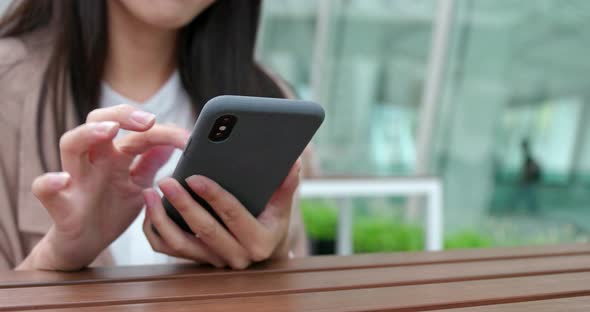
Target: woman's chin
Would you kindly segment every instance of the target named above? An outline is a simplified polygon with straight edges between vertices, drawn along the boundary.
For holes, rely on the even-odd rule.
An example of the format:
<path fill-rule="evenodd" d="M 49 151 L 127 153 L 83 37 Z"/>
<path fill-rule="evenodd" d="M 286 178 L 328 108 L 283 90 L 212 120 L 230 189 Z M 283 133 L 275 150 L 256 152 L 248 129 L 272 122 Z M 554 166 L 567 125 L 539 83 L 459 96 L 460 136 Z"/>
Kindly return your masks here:
<path fill-rule="evenodd" d="M 210 6 L 216 0 L 154 0 L 150 1 L 140 0 L 114 0 L 119 2 L 129 13 L 142 22 L 156 28 L 169 29 L 178 29 L 186 25 Z"/>

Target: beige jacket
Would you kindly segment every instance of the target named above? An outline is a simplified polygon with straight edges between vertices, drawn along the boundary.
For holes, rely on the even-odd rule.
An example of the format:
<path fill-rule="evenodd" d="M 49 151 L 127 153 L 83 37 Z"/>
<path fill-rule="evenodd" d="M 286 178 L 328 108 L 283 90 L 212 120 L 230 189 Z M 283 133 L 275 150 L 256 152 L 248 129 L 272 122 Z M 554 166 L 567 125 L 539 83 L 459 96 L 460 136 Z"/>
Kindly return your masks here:
<path fill-rule="evenodd" d="M 38 100 L 42 77 L 49 54 L 45 43 L 31 40 L 7 38 L 0 40 L 0 130 L 2 136 L 0 143 L 0 270 L 13 268 L 20 263 L 51 225 L 51 220 L 44 208 L 31 192 L 31 185 L 34 178 L 42 173 L 36 138 L 36 120 Z M 58 168 L 58 162 L 55 151 L 47 151 L 48 163 L 51 168 Z M 43 132 L 46 139 L 54 140 L 55 134 L 49 126 Z M 51 126 L 51 121 L 44 123 Z"/>
<path fill-rule="evenodd" d="M 20 263 L 48 230 L 52 222 L 46 210 L 32 193 L 31 186 L 34 179 L 43 173 L 37 141 L 37 121 L 38 101 L 42 78 L 50 53 L 50 42 L 43 38 L 43 32 L 24 38 L 0 38 L 0 133 L 2 137 L 0 141 L 0 270 L 12 269 Z M 45 114 L 44 128 L 42 132 L 44 142 L 57 142 L 51 114 Z M 47 163 L 50 170 L 60 170 L 56 144 L 46 144 Z M 108 264 L 113 262 L 108 252 L 104 252 L 93 264 Z M 71 115 L 66 117 L 68 127 L 76 127 L 75 117 Z"/>

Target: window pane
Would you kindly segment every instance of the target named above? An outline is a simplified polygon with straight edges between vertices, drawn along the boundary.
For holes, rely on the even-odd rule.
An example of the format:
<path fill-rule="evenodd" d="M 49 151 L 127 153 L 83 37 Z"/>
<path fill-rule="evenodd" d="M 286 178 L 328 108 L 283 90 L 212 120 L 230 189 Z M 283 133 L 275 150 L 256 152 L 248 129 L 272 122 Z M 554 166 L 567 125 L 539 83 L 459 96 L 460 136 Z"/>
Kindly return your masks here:
<path fill-rule="evenodd" d="M 289 81 L 303 98 L 311 98 L 311 92 L 315 87 L 316 96 L 327 111 L 327 118 L 316 138 L 316 149 L 320 157 L 324 173 L 342 175 L 405 175 L 413 173 L 415 159 L 416 121 L 427 61 L 435 2 L 427 1 L 404 0 L 400 1 L 325 1 L 321 7 L 318 1 L 265 1 L 262 38 L 259 47 L 262 62 L 274 69 Z M 311 80 L 312 71 L 317 71 L 318 75 L 314 87 Z M 318 41 L 316 35 L 326 39 Z M 317 16 L 323 16 L 320 22 Z"/>
<path fill-rule="evenodd" d="M 590 68 L 587 58 L 590 52 L 590 32 L 588 15 L 590 2 L 582 0 L 546 0 L 542 1 L 492 0 L 457 0 L 449 54 L 435 135 L 435 147 L 432 157 L 432 170 L 443 177 L 445 189 L 445 220 L 448 232 L 456 229 L 473 228 L 492 237 L 495 245 L 513 245 L 588 240 L 590 194 L 586 190 L 585 180 L 588 175 L 589 137 L 587 121 L 590 116 L 587 81 Z"/>

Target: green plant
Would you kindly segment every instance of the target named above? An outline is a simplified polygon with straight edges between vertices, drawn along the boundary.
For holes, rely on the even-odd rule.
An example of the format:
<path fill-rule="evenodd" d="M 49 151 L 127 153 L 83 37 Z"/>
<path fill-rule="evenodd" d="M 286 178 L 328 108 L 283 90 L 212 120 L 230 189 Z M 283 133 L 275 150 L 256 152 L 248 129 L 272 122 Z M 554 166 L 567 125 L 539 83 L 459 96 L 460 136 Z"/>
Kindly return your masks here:
<path fill-rule="evenodd" d="M 360 253 L 396 251 L 401 251 L 422 250 L 424 247 L 424 236 L 422 227 L 418 225 L 407 224 L 385 219 L 381 219 L 377 217 L 363 217 L 355 219 L 354 230 L 354 251 Z"/>
<path fill-rule="evenodd" d="M 403 223 L 376 215 L 377 216 L 355 216 L 353 232 L 353 241 L 354 251 L 360 253 L 424 250 L 424 228 L 420 225 Z M 322 199 L 307 199 L 301 201 L 301 208 L 306 230 L 310 240 L 335 240 L 337 231 L 338 215 L 338 209 L 333 201 Z M 447 249 L 491 247 L 495 243 L 493 239 L 474 230 L 466 230 L 445 236 L 443 248 Z"/>
<path fill-rule="evenodd" d="M 301 207 L 303 219 L 307 233 L 310 239 L 319 240 L 334 240 L 336 236 L 337 226 L 337 208 L 332 202 L 325 200 L 313 200 L 309 199 L 301 201 Z"/>
<path fill-rule="evenodd" d="M 481 234 L 476 231 L 472 230 L 467 230 L 459 232 L 446 236 L 444 242 L 444 248 L 447 249 L 477 248 L 491 247 L 493 243 L 492 239 Z"/>

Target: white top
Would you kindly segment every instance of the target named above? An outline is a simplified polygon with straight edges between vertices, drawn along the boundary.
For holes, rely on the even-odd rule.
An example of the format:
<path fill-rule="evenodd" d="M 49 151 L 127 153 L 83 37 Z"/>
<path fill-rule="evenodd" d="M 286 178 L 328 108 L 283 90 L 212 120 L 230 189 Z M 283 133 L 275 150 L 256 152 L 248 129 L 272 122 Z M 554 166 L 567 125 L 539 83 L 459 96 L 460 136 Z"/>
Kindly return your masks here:
<path fill-rule="evenodd" d="M 193 128 L 195 118 L 189 98 L 181 83 L 179 74 L 176 70 L 169 79 L 156 94 L 143 103 L 138 103 L 126 98 L 118 93 L 105 83 L 102 84 L 102 95 L 99 107 L 108 107 L 123 104 L 133 105 L 156 115 L 156 122 L 162 124 L 174 124 L 189 130 Z M 171 262 L 173 258 L 154 252 L 146 239 L 142 230 L 142 225 L 144 217 L 144 209 L 139 216 L 123 234 L 110 245 L 116 265 L 125 265 L 152 264 Z M 170 159 L 158 172 L 155 179 L 155 183 L 163 178 L 171 175 L 183 151 L 175 150 Z M 125 136 L 129 131 L 121 130 L 118 136 Z"/>

